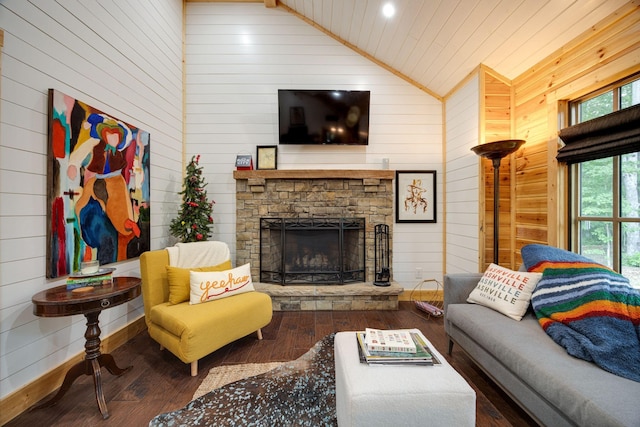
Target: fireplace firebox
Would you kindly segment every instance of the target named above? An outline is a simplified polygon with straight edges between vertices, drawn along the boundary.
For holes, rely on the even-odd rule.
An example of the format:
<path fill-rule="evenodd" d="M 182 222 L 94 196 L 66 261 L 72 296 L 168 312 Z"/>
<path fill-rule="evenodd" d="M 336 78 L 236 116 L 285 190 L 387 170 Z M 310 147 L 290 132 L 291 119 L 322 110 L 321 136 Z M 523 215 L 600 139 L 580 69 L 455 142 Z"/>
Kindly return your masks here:
<path fill-rule="evenodd" d="M 322 284 L 344 284 L 365 281 L 366 271 L 365 258 L 365 218 L 260 218 L 260 282 L 287 285 Z"/>

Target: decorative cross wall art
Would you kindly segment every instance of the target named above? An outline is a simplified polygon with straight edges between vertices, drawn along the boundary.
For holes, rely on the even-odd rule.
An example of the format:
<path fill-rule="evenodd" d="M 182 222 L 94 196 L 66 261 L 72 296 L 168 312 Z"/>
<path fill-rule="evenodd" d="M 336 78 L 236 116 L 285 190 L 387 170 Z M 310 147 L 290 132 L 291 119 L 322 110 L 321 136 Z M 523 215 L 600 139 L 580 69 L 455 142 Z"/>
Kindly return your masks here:
<path fill-rule="evenodd" d="M 150 216 L 149 133 L 110 116 L 54 89 L 49 89 L 49 119 L 47 171 L 47 278 L 54 278 L 78 271 L 82 261 L 97 260 L 102 265 L 137 257 L 143 252 L 150 249 Z"/>
<path fill-rule="evenodd" d="M 396 171 L 396 223 L 436 223 L 436 171 L 429 170 L 427 171 Z"/>

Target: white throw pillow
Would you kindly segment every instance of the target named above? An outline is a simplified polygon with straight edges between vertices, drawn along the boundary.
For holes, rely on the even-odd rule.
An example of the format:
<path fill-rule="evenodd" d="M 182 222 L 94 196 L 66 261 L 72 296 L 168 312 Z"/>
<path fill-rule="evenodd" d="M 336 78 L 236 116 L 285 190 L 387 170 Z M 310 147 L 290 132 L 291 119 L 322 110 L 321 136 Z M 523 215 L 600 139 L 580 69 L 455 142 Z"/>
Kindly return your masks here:
<path fill-rule="evenodd" d="M 542 277 L 542 273 L 534 273 L 519 271 L 514 271 L 492 263 L 487 269 L 477 286 L 469 295 L 467 302 L 479 304 L 495 310 L 509 317 L 519 321 L 524 315 L 529 305 L 535 286 Z"/>
<path fill-rule="evenodd" d="M 190 304 L 197 304 L 227 297 L 255 290 L 252 281 L 249 263 L 243 265 L 230 270 L 204 272 L 190 271 Z"/>

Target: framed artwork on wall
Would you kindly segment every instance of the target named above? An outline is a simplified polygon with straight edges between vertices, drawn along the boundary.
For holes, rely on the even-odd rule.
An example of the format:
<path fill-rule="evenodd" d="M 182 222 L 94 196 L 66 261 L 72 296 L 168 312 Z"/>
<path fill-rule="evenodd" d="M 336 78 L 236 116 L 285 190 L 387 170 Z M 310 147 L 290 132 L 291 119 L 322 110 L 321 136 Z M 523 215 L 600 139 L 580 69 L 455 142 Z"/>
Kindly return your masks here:
<path fill-rule="evenodd" d="M 396 223 L 436 223 L 436 171 L 432 170 L 422 171 L 396 171 Z"/>
<path fill-rule="evenodd" d="M 49 279 L 77 272 L 82 262 L 96 260 L 103 265 L 138 257 L 141 253 L 150 249 L 150 134 L 145 131 L 106 114 L 57 90 L 49 89 L 47 174 L 47 241 L 46 274 Z"/>
<path fill-rule="evenodd" d="M 257 146 L 257 161 L 256 168 L 259 170 L 273 170 L 277 169 L 277 146 L 274 145 L 270 146 Z"/>

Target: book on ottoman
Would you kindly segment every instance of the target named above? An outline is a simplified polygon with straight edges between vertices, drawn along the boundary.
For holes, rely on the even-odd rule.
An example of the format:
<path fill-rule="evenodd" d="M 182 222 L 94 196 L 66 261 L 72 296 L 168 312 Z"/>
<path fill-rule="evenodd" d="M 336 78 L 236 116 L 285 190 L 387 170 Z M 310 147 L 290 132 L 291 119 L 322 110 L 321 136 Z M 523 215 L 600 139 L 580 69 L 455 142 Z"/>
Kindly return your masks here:
<path fill-rule="evenodd" d="M 357 332 L 356 337 L 358 344 L 358 349 L 361 362 L 371 364 L 391 364 L 396 365 L 400 364 L 411 365 L 429 365 L 440 364 L 439 360 L 429 348 L 426 337 L 417 329 L 410 329 L 387 331 L 383 332 L 390 333 L 395 336 L 394 340 L 401 336 L 411 340 L 411 344 L 401 346 L 389 345 L 389 341 L 383 341 L 385 345 L 380 345 L 380 334 L 373 332 L 376 338 L 373 342 L 373 346 L 367 345 L 367 338 L 372 333 L 369 328 L 364 332 Z M 415 348 L 415 352 L 405 351 L 395 351 L 396 348 Z M 381 348 L 386 348 L 391 350 L 377 350 Z"/>

